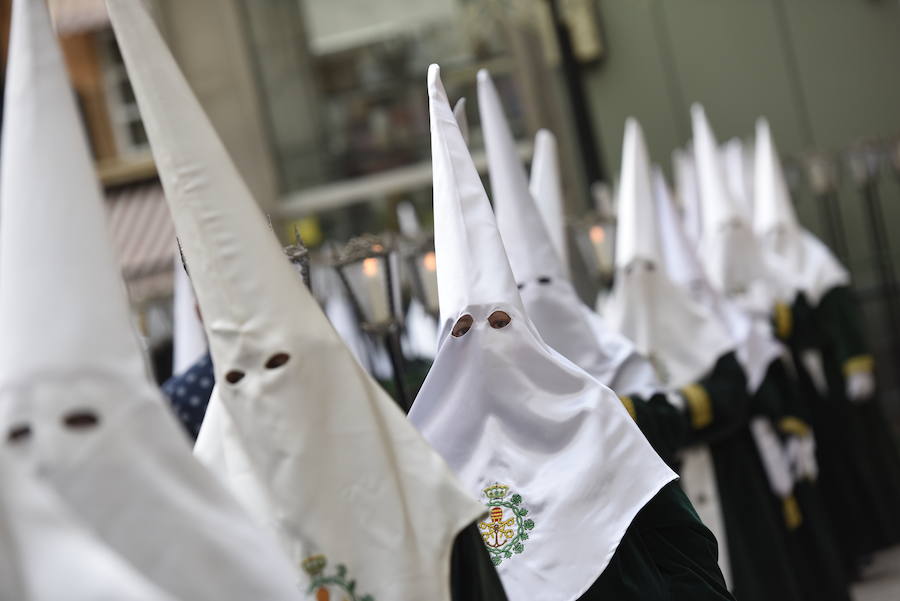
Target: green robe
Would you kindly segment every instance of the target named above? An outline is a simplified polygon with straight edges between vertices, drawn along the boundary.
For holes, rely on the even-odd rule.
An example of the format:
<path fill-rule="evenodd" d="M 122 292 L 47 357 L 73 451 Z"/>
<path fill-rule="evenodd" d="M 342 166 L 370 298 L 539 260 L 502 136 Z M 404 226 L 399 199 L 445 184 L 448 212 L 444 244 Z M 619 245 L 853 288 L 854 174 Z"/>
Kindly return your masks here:
<path fill-rule="evenodd" d="M 638 514 L 630 526 L 607 567 L 587 592 L 578 599 L 585 601 L 734 601 L 727 589 L 717 564 L 717 546 L 714 536 L 701 522 L 690 502 L 674 481 L 664 487 Z"/>
<path fill-rule="evenodd" d="M 780 509 L 773 501 L 772 493 L 748 425 L 751 413 L 760 411 L 747 393 L 746 375 L 732 352 L 720 358 L 712 372 L 696 384 L 681 390 L 688 404 L 686 412 L 674 411 L 661 394 L 647 400 L 632 398 L 635 418 L 647 438 L 664 459 L 674 462 L 678 450 L 696 444 L 708 444 L 711 452 L 728 541 L 733 593 L 740 601 L 800 601 L 804 598 Z"/>
<path fill-rule="evenodd" d="M 845 571 L 850 578 L 857 574 L 860 556 L 900 541 L 900 529 L 896 509 L 900 504 L 900 468 L 897 463 L 897 453 L 886 427 L 877 401 L 850 403 L 845 392 L 844 366 L 866 353 L 859 324 L 859 312 L 850 292 L 845 286 L 829 290 L 816 307 L 811 306 L 804 295 L 798 295 L 789 311 L 776 311 L 776 333 L 789 344 L 797 371 L 797 379 L 816 438 L 819 472 L 818 487 L 821 492 L 824 509 L 833 526 Z M 827 394 L 821 394 L 802 358 L 809 351 L 820 353 L 827 384 Z"/>
<path fill-rule="evenodd" d="M 850 601 L 849 584 L 845 573 L 837 541 L 817 486 L 814 481 L 804 480 L 795 483 L 790 500 L 797 509 L 782 522 L 796 576 L 805 598 L 820 601 Z M 809 435 L 811 430 L 809 423 L 810 416 L 796 382 L 783 361 L 777 360 L 770 365 L 765 378 L 754 396 L 754 406 L 778 426 L 783 438 L 798 435 Z M 783 512 L 786 502 L 773 494 L 772 501 L 774 510 Z"/>
<path fill-rule="evenodd" d="M 717 563 L 718 549 L 714 536 L 701 522 L 690 502 L 676 483 L 672 482 L 664 487 L 638 514 L 630 525 L 608 565 L 591 587 L 580 597 L 578 601 L 735 601 L 727 589 Z M 452 601 L 492 601 L 505 599 L 500 581 L 483 545 L 480 534 L 473 524 L 457 537 L 451 560 Z M 683 415 L 668 403 L 661 394 L 648 401 L 656 406 L 656 410 L 646 411 L 642 400 L 639 409 L 648 419 L 647 423 L 658 428 L 660 440 L 671 441 L 673 447 L 681 443 L 662 427 L 665 421 L 684 421 Z"/>
<path fill-rule="evenodd" d="M 860 402 L 851 402 L 846 395 L 846 374 L 854 368 L 872 372 L 874 364 L 864 339 L 860 307 L 849 287 L 835 287 L 825 294 L 813 312 L 821 334 L 821 346 L 830 396 L 840 397 L 849 408 L 850 438 L 853 446 L 855 461 L 866 468 L 869 505 L 866 509 L 876 518 L 878 528 L 873 539 L 876 550 L 900 543 L 900 518 L 897 511 L 900 506 L 900 455 L 880 402 L 875 398 Z"/>

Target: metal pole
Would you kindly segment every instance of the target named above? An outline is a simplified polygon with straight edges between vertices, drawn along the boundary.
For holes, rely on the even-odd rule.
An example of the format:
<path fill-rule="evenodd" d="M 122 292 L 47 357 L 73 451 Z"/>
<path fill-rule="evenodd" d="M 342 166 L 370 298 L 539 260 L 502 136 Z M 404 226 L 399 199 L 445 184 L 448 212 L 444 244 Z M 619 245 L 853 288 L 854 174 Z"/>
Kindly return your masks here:
<path fill-rule="evenodd" d="M 887 233 L 884 222 L 884 218 L 877 186 L 877 180 L 873 177 L 866 182 L 862 188 L 871 234 L 872 248 L 879 272 L 880 288 L 883 295 L 892 339 L 892 350 L 895 354 L 900 348 L 900 315 L 897 310 L 897 282 Z"/>
<path fill-rule="evenodd" d="M 847 265 L 849 260 L 849 250 L 844 231 L 842 214 L 839 199 L 836 192 L 832 189 L 821 194 L 819 198 L 820 205 L 824 211 L 829 240 L 831 241 L 831 246 L 843 264 Z"/>
<path fill-rule="evenodd" d="M 560 62 L 567 90 L 577 138 L 582 157 L 588 190 L 598 181 L 609 182 L 608 176 L 602 156 L 596 140 L 599 134 L 592 121 L 578 62 L 573 49 L 570 33 L 562 18 L 557 0 L 547 0 L 560 51 Z"/>
<path fill-rule="evenodd" d="M 407 393 L 404 379 L 405 373 L 405 363 L 400 342 L 400 336 L 399 327 L 395 326 L 384 335 L 384 342 L 388 352 L 391 361 L 395 388 L 395 400 L 403 411 L 407 413 L 411 407 L 411 401 Z"/>

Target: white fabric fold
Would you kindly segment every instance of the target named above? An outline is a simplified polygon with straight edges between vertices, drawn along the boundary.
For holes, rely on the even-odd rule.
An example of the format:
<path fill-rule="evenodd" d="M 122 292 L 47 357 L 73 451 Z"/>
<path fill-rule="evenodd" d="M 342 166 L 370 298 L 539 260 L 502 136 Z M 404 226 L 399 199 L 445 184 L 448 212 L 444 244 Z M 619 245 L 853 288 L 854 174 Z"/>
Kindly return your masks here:
<path fill-rule="evenodd" d="M 202 429 L 196 452 L 228 483 L 254 516 L 279 538 L 304 588 L 312 595 L 348 596 L 349 581 L 355 581 L 355 595 L 394 600 L 449 599 L 449 557 L 455 536 L 484 511 L 463 489 L 441 458 L 413 428 L 391 398 L 357 362 L 285 258 L 279 244 L 146 11 L 132 0 L 110 0 L 110 16 L 132 81 L 174 221 L 204 317 L 218 385 L 209 407 L 220 426 Z"/>
<path fill-rule="evenodd" d="M 106 216 L 94 166 L 61 53 L 43 0 L 17 0 L 14 6 L 5 105 L 0 185 L 3 218 L 0 222 L 0 329 L 4 334 L 0 342 L 0 427 L 4 433 L 29 428 L 32 433 L 15 444 L 18 460 L 27 461 L 42 482 L 51 486 L 79 522 L 140 574 L 175 598 L 194 601 L 285 600 L 297 598 L 291 569 L 275 543 L 258 528 L 219 483 L 192 456 L 183 432 L 148 376 L 109 239 Z M 57 246 L 46 242 L 65 240 L 67 253 L 62 260 Z"/>
<path fill-rule="evenodd" d="M 410 419 L 453 468 L 473 496 L 478 496 L 490 509 L 489 517 L 478 525 L 511 601 L 575 601 L 601 575 L 638 510 L 675 476 L 655 454 L 613 392 L 545 344 L 525 314 L 486 195 L 448 103 L 436 65 L 431 66 L 428 77 L 434 177 L 435 228 L 442 311 L 451 327 L 459 316 L 470 316 L 472 325 L 464 334 L 460 328 L 444 338 L 433 366 L 410 412 Z M 472 277 L 490 268 L 491 279 Z M 502 311 L 504 320 L 498 323 L 495 312 Z"/>
<path fill-rule="evenodd" d="M 796 216 L 768 122 L 764 119 L 759 119 L 756 126 L 754 229 L 769 260 L 791 274 L 795 292 L 804 294 L 812 305 L 816 306 L 826 292 L 835 287 L 849 285 L 849 274 L 824 244 L 800 224 Z"/>

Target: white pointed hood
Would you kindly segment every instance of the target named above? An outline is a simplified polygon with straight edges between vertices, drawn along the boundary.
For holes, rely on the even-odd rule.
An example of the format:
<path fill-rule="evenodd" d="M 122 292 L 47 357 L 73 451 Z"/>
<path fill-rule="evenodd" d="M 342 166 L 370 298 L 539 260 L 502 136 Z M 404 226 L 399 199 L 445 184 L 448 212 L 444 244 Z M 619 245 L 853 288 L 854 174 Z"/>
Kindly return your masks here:
<path fill-rule="evenodd" d="M 790 290 L 787 276 L 767 260 L 753 231 L 749 207 L 736 200 L 727 187 L 715 137 L 702 107 L 694 104 L 692 111 L 694 149 L 702 211 L 702 229 L 699 250 L 707 274 L 714 288 L 745 309 L 757 315 L 769 315 L 777 301 L 789 300 Z"/>
<path fill-rule="evenodd" d="M 752 153 L 748 151 L 743 140 L 739 138 L 732 138 L 723 144 L 720 149 L 720 155 L 727 188 L 733 198 L 737 201 L 752 221 L 752 208 L 753 198 L 752 194 L 753 178 Z"/>
<path fill-rule="evenodd" d="M 26 472 L 25 466 L 16 464 L 7 456 L 0 454 L 0 599 L 12 601 L 169 601 L 176 601 L 143 577 L 130 565 L 94 536 L 81 524 L 52 490 Z"/>
<path fill-rule="evenodd" d="M 202 311 L 219 384 L 209 405 L 220 427 L 205 423 L 197 445 L 256 516 L 277 534 L 295 566 L 305 571 L 308 591 L 329 590 L 335 598 L 349 593 L 337 582 L 344 578 L 356 581 L 356 594 L 394 600 L 449 599 L 449 558 L 454 536 L 483 512 L 458 484 L 444 462 L 406 420 L 393 401 L 359 365 L 283 256 L 282 250 L 147 13 L 132 0 L 110 0 L 111 18 L 129 71 Z"/>
<path fill-rule="evenodd" d="M 765 376 L 770 364 L 781 352 L 781 348 L 771 335 L 767 318 L 757 323 L 712 287 L 703 271 L 696 251 L 691 245 L 677 216 L 674 204 L 662 171 L 657 167 L 653 171 L 657 224 L 664 257 L 664 270 L 671 280 L 689 292 L 691 297 L 700 309 L 723 324 L 734 342 L 737 359 L 744 368 L 748 378 L 748 388 L 751 394 L 755 392 Z"/>
<path fill-rule="evenodd" d="M 617 208 L 617 225 L 615 255 L 615 266 L 618 271 L 636 262 L 642 262 L 657 265 L 661 262 L 660 251 L 655 228 L 652 186 L 648 155 L 641 127 L 635 118 L 626 119 L 623 148 L 621 175 L 619 182 Z"/>
<path fill-rule="evenodd" d="M 529 187 L 563 268 L 568 276 L 568 253 L 563 190 L 560 174 L 557 141 L 555 135 L 548 130 L 542 129 L 536 132 Z"/>
<path fill-rule="evenodd" d="M 659 378 L 667 386 L 680 387 L 695 381 L 711 370 L 718 358 L 733 347 L 731 338 L 720 322 L 711 318 L 693 302 L 686 290 L 676 285 L 667 277 L 661 251 L 648 155 L 640 125 L 631 117 L 626 123 L 619 191 L 616 257 L 616 276 L 605 314 L 611 326 L 634 342 L 639 352 L 650 358 L 656 367 Z"/>
<path fill-rule="evenodd" d="M 663 260 L 662 265 L 665 273 L 671 281 L 689 290 L 697 297 L 713 293 L 696 251 L 693 247 L 685 230 L 684 224 L 679 220 L 669 188 L 662 170 L 658 167 L 654 167 L 652 173 L 656 215 L 656 222 Z"/>
<path fill-rule="evenodd" d="M 625 338 L 608 327 L 599 316 L 581 301 L 556 254 L 553 242 L 536 203 L 525 185 L 526 178 L 495 89 L 487 73 L 483 70 L 479 75 L 479 103 L 488 155 L 497 224 L 528 315 L 547 344 L 606 385 L 619 392 L 618 371 L 636 353 L 633 345 Z M 556 190 L 544 190 L 553 196 L 557 207 L 561 209 L 561 195 L 556 174 L 548 173 L 546 187 L 556 186 Z M 542 151 L 555 153 L 542 159 L 548 166 L 555 167 L 556 160 L 555 147 Z M 637 384 L 629 382 L 626 387 L 633 391 Z"/>
<path fill-rule="evenodd" d="M 499 229 L 504 240 L 528 241 L 528 244 L 506 245 L 506 251 L 516 280 L 519 284 L 541 278 L 566 278 L 562 264 L 530 193 L 527 174 L 516 150 L 515 143 L 494 85 L 488 72 L 483 69 L 478 72 L 478 100 L 489 168 L 492 193 Z"/>
<path fill-rule="evenodd" d="M 467 105 L 465 97 L 460 97 L 454 106 L 453 113 L 467 146 L 470 141 L 469 133 L 470 134 L 468 121 L 466 113 L 466 107 Z"/>
<path fill-rule="evenodd" d="M 520 309 L 521 303 L 490 205 L 481 203 L 484 190 L 477 172 L 467 170 L 471 159 L 452 111 L 435 113 L 432 108 L 432 152 L 435 163 L 433 181 L 435 198 L 450 195 L 458 196 L 460 203 L 436 203 L 434 209 L 435 229 L 438 286 L 443 340 L 465 307 L 495 303 L 500 299 Z M 457 135 L 463 144 L 448 144 L 444 135 L 435 136 L 436 128 L 455 132 L 454 143 Z M 431 67 L 430 74 L 437 68 Z M 439 169 L 436 163 L 441 160 Z"/>
<path fill-rule="evenodd" d="M 673 475 L 651 449 L 615 395 L 582 370 L 546 346 L 523 311 L 487 197 L 452 114 L 436 65 L 430 66 L 428 81 L 431 121 L 437 261 L 441 292 L 455 285 L 442 310 L 449 320 L 464 319 L 445 340 L 410 412 L 410 418 L 454 469 L 472 495 L 480 497 L 490 509 L 489 517 L 478 525 L 497 568 L 510 601 L 575 601 L 603 571 L 636 513 Z M 461 267 L 492 278 L 489 286 L 484 278 L 467 277 Z"/>
<path fill-rule="evenodd" d="M 109 241 L 100 191 L 62 58 L 44 1 L 17 0 L 14 5 L 5 108 L 0 182 L 3 220 L 0 235 L 0 327 L 4 332 L 0 346 L 0 418 L 4 432 L 31 432 L 13 442 L 23 460 L 32 461 L 36 473 L 51 485 L 83 523 L 141 573 L 176 598 L 197 600 L 290 599 L 293 595 L 290 568 L 273 542 L 262 534 L 214 478 L 192 458 L 182 430 L 164 404 L 161 394 L 148 378 Z M 66 256 L 59 255 L 58 241 L 66 241 Z M 197 578 L 215 570 L 216 579 Z"/>
<path fill-rule="evenodd" d="M 783 266 L 787 272 L 793 274 L 797 292 L 803 292 L 814 306 L 830 288 L 849 284 L 849 274 L 824 244 L 799 223 L 794 210 L 776 147 L 773 141 L 768 121 L 762 118 L 756 123 L 756 138 L 754 228 L 769 256 Z"/>
<path fill-rule="evenodd" d="M 672 154 L 672 161 L 677 195 L 680 204 L 685 233 L 692 245 L 696 247 L 699 243 L 702 227 L 702 210 L 701 210 L 696 168 L 693 157 L 692 143 L 688 149 L 675 149 Z"/>
<path fill-rule="evenodd" d="M 699 193 L 702 205 L 702 229 L 703 235 L 735 222 L 747 222 L 751 214 L 732 193 L 728 185 L 719 147 L 703 107 L 695 103 L 691 109 L 695 166 L 697 173 Z"/>

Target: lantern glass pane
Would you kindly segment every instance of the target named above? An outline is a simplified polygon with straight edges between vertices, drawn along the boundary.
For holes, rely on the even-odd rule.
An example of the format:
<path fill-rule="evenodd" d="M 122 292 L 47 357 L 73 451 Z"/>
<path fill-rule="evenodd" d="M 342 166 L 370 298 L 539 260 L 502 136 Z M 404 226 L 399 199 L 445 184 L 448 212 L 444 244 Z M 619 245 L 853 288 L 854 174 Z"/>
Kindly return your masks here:
<path fill-rule="evenodd" d="M 593 224 L 579 229 L 576 240 L 579 251 L 592 277 L 603 282 L 609 281 L 612 277 L 614 269 L 615 227 L 613 223 L 599 221 Z"/>
<path fill-rule="evenodd" d="M 433 314 L 437 314 L 439 310 L 439 304 L 436 271 L 436 258 L 434 250 L 415 256 L 415 265 L 420 289 L 418 292 L 421 300 L 427 311 Z"/>
<path fill-rule="evenodd" d="M 392 293 L 388 286 L 387 265 L 386 257 L 368 257 L 363 260 L 347 264 L 341 267 L 349 285 L 351 293 L 359 306 L 365 324 L 374 327 L 384 326 L 390 324 L 393 316 L 391 311 Z"/>

